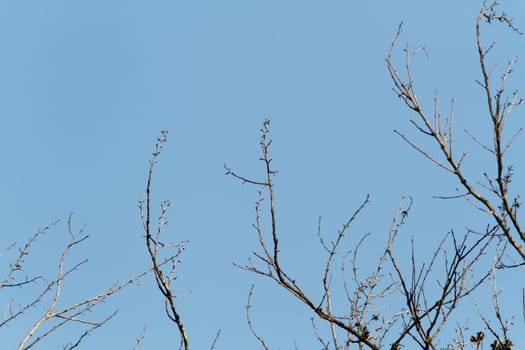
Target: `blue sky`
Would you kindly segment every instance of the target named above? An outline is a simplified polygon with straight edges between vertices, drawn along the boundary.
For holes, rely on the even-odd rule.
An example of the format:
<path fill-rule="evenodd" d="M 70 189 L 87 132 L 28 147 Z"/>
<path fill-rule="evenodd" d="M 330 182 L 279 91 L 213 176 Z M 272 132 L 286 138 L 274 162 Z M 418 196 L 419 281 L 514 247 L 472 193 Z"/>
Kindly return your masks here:
<path fill-rule="evenodd" d="M 276 170 L 278 214 L 286 263 L 308 289 L 318 291 L 321 276 L 317 263 L 322 256 L 316 236 L 317 219 L 322 216 L 324 233 L 334 235 L 369 192 L 372 201 L 355 227 L 355 238 L 370 231 L 371 247 L 383 245 L 396 206 L 402 196 L 413 195 L 415 204 L 405 235 L 430 248 L 447 230 L 479 224 L 480 215 L 466 203 L 434 200 L 431 196 L 454 193 L 454 180 L 425 161 L 392 132 L 397 128 L 419 139 L 409 123 L 410 113 L 394 95 L 384 59 L 399 22 L 404 21 L 397 62 L 402 63 L 402 45 L 425 46 L 430 57 L 416 56 L 414 66 L 421 101 L 430 108 L 434 90 L 438 90 L 446 112 L 454 95 L 458 126 L 485 135 L 484 100 L 476 80 L 480 76 L 473 28 L 482 1 L 360 1 L 123 1 L 0 1 L 0 147 L 4 166 L 1 175 L 2 248 L 12 241 L 24 242 L 35 230 L 57 219 L 63 220 L 37 245 L 27 261 L 34 267 L 55 265 L 56 251 L 68 239 L 66 220 L 72 211 L 75 228 L 87 223 L 90 239 L 72 255 L 72 260 L 91 259 L 64 294 L 74 295 L 124 280 L 148 266 L 137 206 L 145 186 L 147 166 L 159 130 L 169 130 L 169 137 L 155 174 L 154 201 L 172 200 L 167 234 L 175 240 L 190 240 L 179 270 L 178 290 L 187 296 L 178 303 L 194 349 L 207 348 L 220 328 L 222 332 L 217 348 L 255 348 L 258 344 L 248 331 L 243 312 L 250 284 L 255 283 L 253 318 L 257 328 L 273 348 L 318 349 L 309 320 L 312 314 L 272 283 L 233 267 L 232 262 L 243 263 L 258 246 L 251 226 L 257 189 L 224 176 L 224 162 L 249 178 L 263 176 L 258 144 L 263 119 L 271 118 L 272 153 Z M 119 308 L 119 317 L 87 339 L 85 347 L 131 349 L 143 326 L 147 326 L 143 349 L 155 349 L 173 343 L 175 329 L 163 315 L 161 298 L 149 278 L 107 304 L 106 312 Z M 503 65 L 513 56 L 524 57 L 524 38 L 496 28 L 486 40 L 498 39 L 493 58 Z M 525 3 L 502 0 L 502 8 L 525 28 Z M 0 346 L 13 349 L 23 325 L 13 325 L 0 336 Z M 471 166 L 476 170 L 485 159 L 472 142 L 461 145 L 473 149 Z M 520 59 L 509 86 L 514 90 L 525 77 Z M 525 145 L 521 139 L 508 159 L 518 159 Z M 41 348 L 55 348 L 63 342 L 55 338 Z M 515 191 L 525 190 L 517 177 Z M 401 255 L 408 253 L 408 245 L 399 247 Z M 516 163 L 516 174 L 524 168 Z"/>

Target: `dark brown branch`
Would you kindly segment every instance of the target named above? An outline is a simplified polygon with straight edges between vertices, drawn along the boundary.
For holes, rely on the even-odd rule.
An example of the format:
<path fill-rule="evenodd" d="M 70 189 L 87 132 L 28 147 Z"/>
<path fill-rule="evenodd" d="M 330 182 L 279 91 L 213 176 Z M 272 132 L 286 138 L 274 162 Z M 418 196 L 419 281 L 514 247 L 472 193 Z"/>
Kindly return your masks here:
<path fill-rule="evenodd" d="M 158 225 L 154 235 L 151 226 L 151 189 L 154 169 L 163 146 L 167 139 L 168 131 L 162 131 L 155 148 L 150 164 L 146 188 L 143 200 L 139 202 L 139 206 L 141 213 L 141 219 L 144 227 L 147 248 L 151 261 L 156 283 L 159 290 L 164 298 L 166 314 L 171 321 L 175 323 L 178 329 L 181 339 L 182 346 L 186 350 L 190 349 L 188 336 L 184 325 L 175 303 L 176 296 L 173 292 L 172 286 L 172 282 L 175 278 L 175 269 L 180 260 L 180 257 L 184 249 L 186 242 L 181 242 L 177 244 L 168 244 L 161 242 L 161 234 L 167 222 L 166 217 L 167 210 L 169 206 L 169 201 L 162 202 L 161 207 L 161 212 Z M 176 253 L 168 257 L 165 262 L 171 262 L 171 268 L 167 272 L 162 269 L 163 264 L 159 259 L 159 249 L 165 247 L 177 247 Z"/>

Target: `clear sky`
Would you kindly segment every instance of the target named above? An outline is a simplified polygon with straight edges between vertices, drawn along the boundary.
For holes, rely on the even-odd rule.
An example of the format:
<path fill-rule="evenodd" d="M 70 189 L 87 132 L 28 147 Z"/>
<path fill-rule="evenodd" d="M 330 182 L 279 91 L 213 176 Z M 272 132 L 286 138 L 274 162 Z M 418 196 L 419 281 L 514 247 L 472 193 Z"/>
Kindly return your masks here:
<path fill-rule="evenodd" d="M 148 266 L 137 206 L 145 186 L 147 166 L 159 130 L 169 130 L 169 137 L 155 174 L 154 201 L 172 200 L 167 237 L 190 241 L 178 271 L 177 292 L 187 296 L 178 303 L 194 349 L 208 349 L 218 329 L 222 330 L 217 349 L 254 348 L 258 345 L 246 326 L 244 306 L 250 285 L 255 282 L 252 316 L 256 327 L 273 349 L 318 349 L 309 320 L 311 313 L 271 282 L 233 267 L 232 262 L 243 264 L 258 245 L 252 228 L 256 188 L 224 176 L 224 162 L 247 177 L 261 178 L 264 169 L 259 161 L 259 130 L 265 117 L 271 119 L 272 154 L 276 170 L 277 207 L 284 262 L 309 291 L 320 293 L 322 251 L 316 236 L 318 216 L 322 217 L 325 235 L 335 234 L 369 192 L 372 201 L 355 226 L 354 239 L 369 231 L 374 249 L 385 243 L 393 212 L 402 195 L 413 195 L 415 205 L 404 233 L 414 237 L 423 255 L 451 228 L 461 231 L 471 225 L 481 228 L 487 223 L 467 203 L 435 200 L 432 195 L 454 194 L 454 180 L 427 162 L 392 132 L 394 128 L 416 136 L 409 123 L 410 113 L 393 93 L 384 58 L 400 21 L 404 22 L 397 63 L 402 63 L 402 46 L 426 47 L 429 57 L 416 56 L 414 66 L 420 98 L 430 109 L 434 91 L 438 89 L 446 112 L 454 95 L 459 132 L 467 127 L 485 137 L 484 100 L 476 81 L 480 75 L 475 44 L 475 21 L 482 1 L 271 1 L 98 1 L 5 1 L 0 1 L 0 147 L 3 166 L 0 175 L 1 248 L 13 241 L 22 243 L 39 228 L 57 219 L 63 220 L 35 246 L 35 252 L 27 258 L 28 272 L 56 264 L 57 252 L 67 241 L 67 216 L 72 212 L 76 229 L 87 223 L 90 238 L 71 254 L 71 263 L 87 258 L 91 260 L 63 291 L 69 298 L 125 280 Z M 107 314 L 118 307 L 117 318 L 85 340 L 84 349 L 132 349 L 137 335 L 146 326 L 143 349 L 166 348 L 178 340 L 176 330 L 163 313 L 162 299 L 149 278 L 102 307 Z M 520 57 L 510 87 L 515 89 L 525 79 L 525 38 L 496 28 L 486 40 L 497 39 L 494 56 L 503 65 L 513 56 Z M 0 330 L 0 348 L 15 348 L 26 325 L 22 322 Z M 503 9 L 525 29 L 525 2 L 501 1 Z M 472 142 L 463 144 L 475 151 L 468 166 L 479 167 L 484 158 L 475 155 L 478 150 Z M 58 349 L 65 341 L 52 337 L 41 349 Z M 525 145 L 521 138 L 510 157 L 521 160 Z M 516 178 L 515 191 L 525 193 L 522 178 Z M 518 333 L 524 329 L 519 312 L 515 315 Z M 520 309 L 520 300 L 516 298 L 509 311 Z M 398 247 L 401 255 L 408 253 L 407 243 Z M 524 166 L 516 163 L 516 173 L 522 177 Z M 376 261 L 364 255 L 363 267 Z M 0 305 L 7 305 L 8 298 L 0 294 Z"/>

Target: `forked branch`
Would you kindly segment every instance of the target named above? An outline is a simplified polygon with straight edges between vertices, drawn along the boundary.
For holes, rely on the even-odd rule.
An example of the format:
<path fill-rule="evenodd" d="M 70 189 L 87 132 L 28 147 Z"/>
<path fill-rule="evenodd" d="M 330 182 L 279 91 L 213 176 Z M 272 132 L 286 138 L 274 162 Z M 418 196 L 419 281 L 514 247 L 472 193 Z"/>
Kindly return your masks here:
<path fill-rule="evenodd" d="M 437 97 L 434 102 L 434 113 L 433 122 L 427 114 L 417 98 L 413 75 L 410 64 L 410 59 L 415 53 L 405 49 L 405 79 L 399 72 L 393 62 L 393 55 L 396 44 L 401 34 L 401 25 L 395 36 L 386 59 L 387 67 L 394 85 L 394 90 L 409 109 L 413 110 L 417 114 L 419 122 L 411 121 L 418 131 L 432 139 L 439 147 L 439 155 L 434 155 L 412 141 L 400 131 L 394 131 L 399 135 L 412 147 L 428 159 L 456 177 L 466 194 L 461 196 L 492 217 L 508 242 L 525 264 L 525 234 L 518 218 L 521 206 L 518 196 L 511 196 L 509 192 L 514 170 L 511 165 L 507 165 L 504 158 L 505 152 L 520 133 L 521 129 L 514 133 L 508 142 L 504 141 L 503 132 L 507 121 L 514 107 L 524 104 L 525 100 L 518 97 L 518 93 L 514 92 L 507 96 L 505 90 L 508 79 L 512 71 L 516 59 L 512 59 L 501 77 L 498 89 L 494 92 L 490 69 L 487 66 L 487 57 L 494 45 L 484 48 L 481 38 L 481 26 L 484 19 L 489 23 L 496 21 L 504 23 L 514 31 L 520 33 L 517 28 L 506 14 L 498 14 L 495 10 L 497 3 L 493 1 L 490 5 L 485 3 L 476 21 L 476 39 L 482 76 L 481 84 L 487 101 L 489 118 L 492 125 L 492 146 L 488 146 L 477 137 L 467 132 L 473 140 L 494 157 L 495 163 L 496 175 L 492 178 L 488 176 L 489 171 L 481 168 L 480 172 L 486 178 L 487 184 L 479 184 L 464 173 L 462 165 L 467 153 L 463 152 L 459 157 L 455 154 L 453 148 L 453 122 L 454 116 L 453 109 L 448 120 L 443 120 L 439 112 Z M 489 189 L 487 195 L 482 191 Z"/>
<path fill-rule="evenodd" d="M 188 335 L 175 303 L 176 296 L 173 291 L 172 283 L 175 279 L 175 270 L 187 242 L 183 241 L 175 244 L 171 243 L 166 243 L 161 240 L 161 234 L 167 222 L 166 214 L 170 204 L 168 200 L 161 203 L 161 212 L 156 230 L 152 229 L 151 219 L 152 215 L 151 208 L 151 195 L 153 174 L 156 163 L 164 143 L 167 141 L 167 131 L 162 131 L 155 148 L 150 164 L 146 188 L 143 199 L 139 203 L 139 207 L 141 214 L 141 218 L 145 234 L 147 248 L 151 261 L 156 283 L 159 290 L 164 298 L 166 314 L 170 320 L 176 324 L 181 338 L 181 349 L 190 350 Z M 163 260 L 159 257 L 160 251 L 163 247 L 175 248 L 176 252 Z M 169 270 L 162 270 L 163 262 L 169 262 L 170 266 Z"/>

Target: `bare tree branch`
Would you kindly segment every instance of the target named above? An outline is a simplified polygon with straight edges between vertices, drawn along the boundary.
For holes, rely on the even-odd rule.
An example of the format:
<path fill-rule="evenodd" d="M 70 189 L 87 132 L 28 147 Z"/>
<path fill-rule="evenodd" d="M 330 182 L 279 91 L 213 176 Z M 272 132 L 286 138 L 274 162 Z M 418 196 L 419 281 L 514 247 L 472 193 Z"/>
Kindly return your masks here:
<path fill-rule="evenodd" d="M 506 14 L 497 14 L 495 9 L 498 3 L 494 2 L 490 4 L 485 3 L 476 21 L 476 40 L 482 76 L 480 84 L 484 90 L 493 132 L 493 144 L 490 148 L 474 136 L 468 133 L 471 138 L 484 149 L 491 153 L 495 158 L 497 174 L 493 180 L 489 179 L 489 185 L 493 181 L 495 186 L 490 185 L 491 191 L 495 192 L 496 200 L 492 200 L 477 189 L 474 183 L 464 173 L 461 166 L 466 155 L 465 151 L 458 159 L 452 151 L 452 135 L 453 113 L 447 123 L 448 129 L 442 127 L 441 117 L 435 108 L 433 122 L 428 118 L 417 97 L 410 62 L 410 58 L 418 51 L 412 52 L 405 49 L 406 62 L 405 66 L 406 78 L 402 78 L 393 62 L 393 53 L 401 32 L 400 26 L 393 41 L 386 59 L 388 69 L 394 85 L 394 90 L 409 109 L 413 110 L 418 116 L 422 126 L 411 121 L 418 131 L 431 138 L 439 147 L 441 156 L 431 155 L 421 147 L 412 142 L 402 133 L 395 131 L 399 135 L 416 150 L 438 166 L 455 175 L 461 185 L 468 194 L 467 198 L 492 217 L 501 229 L 507 240 L 516 252 L 525 260 L 525 234 L 518 220 L 518 210 L 521 204 L 516 197 L 511 199 L 509 195 L 509 187 L 512 176 L 512 167 L 505 164 L 504 154 L 519 134 L 521 129 L 514 133 L 510 140 L 504 144 L 503 137 L 504 128 L 513 108 L 525 103 L 524 99 L 519 98 L 517 92 L 512 93 L 510 97 L 505 95 L 505 87 L 508 79 L 511 74 L 515 59 L 510 61 L 500 80 L 500 85 L 495 93 L 492 89 L 491 71 L 487 68 L 487 57 L 494 44 L 485 49 L 481 41 L 481 24 L 484 18 L 489 24 L 494 20 L 507 24 L 512 30 L 519 33 L 517 28 Z M 434 102 L 437 106 L 437 97 Z"/>
<path fill-rule="evenodd" d="M 181 345 L 186 350 L 190 350 L 188 334 L 175 304 L 176 296 L 173 291 L 172 283 L 175 279 L 175 270 L 187 242 L 183 241 L 175 244 L 171 243 L 165 243 L 161 241 L 161 234 L 167 222 L 166 214 L 170 204 L 169 201 L 162 201 L 160 208 L 161 212 L 156 230 L 154 231 L 151 226 L 151 194 L 153 174 L 158 157 L 164 144 L 167 140 L 168 131 L 162 131 L 155 148 L 150 164 L 146 188 L 143 199 L 139 203 L 139 207 L 145 235 L 147 248 L 151 261 L 156 283 L 159 290 L 164 298 L 166 314 L 170 320 L 176 324 L 181 338 Z M 169 262 L 171 267 L 168 271 L 162 269 L 163 264 L 159 257 L 160 247 L 176 248 L 176 253 L 163 260 Z"/>

